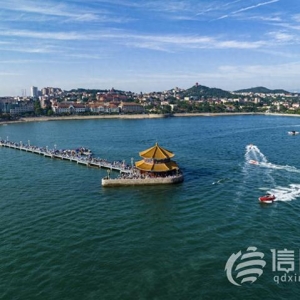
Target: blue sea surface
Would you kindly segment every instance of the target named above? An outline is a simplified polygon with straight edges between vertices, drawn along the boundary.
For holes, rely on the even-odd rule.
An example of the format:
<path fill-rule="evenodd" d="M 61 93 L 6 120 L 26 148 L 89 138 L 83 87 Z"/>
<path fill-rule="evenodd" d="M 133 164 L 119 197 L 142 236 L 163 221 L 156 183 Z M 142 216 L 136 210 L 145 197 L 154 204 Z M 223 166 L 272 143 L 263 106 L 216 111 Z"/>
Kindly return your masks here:
<path fill-rule="evenodd" d="M 102 188 L 100 182 L 107 174 L 106 170 L 86 167 L 72 162 L 52 159 L 26 152 L 0 147 L 0 299 L 81 299 L 154 299 L 158 300 L 179 299 L 298 299 L 300 287 L 300 238 L 299 214 L 300 210 L 300 135 L 292 136 L 286 133 L 291 130 L 300 131 L 300 118 L 276 116 L 250 116 L 191 117 L 133 120 L 111 119 L 39 122 L 12 124 L 0 127 L 0 137 L 11 141 L 51 148 L 70 149 L 81 147 L 91 148 L 95 156 L 111 160 L 124 160 L 129 164 L 140 159 L 139 152 L 153 146 L 156 142 L 175 153 L 175 159 L 186 177 L 182 184 L 165 186 Z M 242 282 L 238 274 L 237 264 L 250 252 L 264 254 L 259 258 L 265 265 L 248 265 L 248 271 L 252 268 L 253 282 Z M 268 192 L 275 194 L 277 198 L 273 204 L 263 205 L 258 201 L 258 197 Z M 259 165 L 249 164 L 249 160 L 257 160 Z M 225 269 L 231 261 L 232 269 Z M 232 254 L 236 255 L 234 260 L 229 260 Z"/>

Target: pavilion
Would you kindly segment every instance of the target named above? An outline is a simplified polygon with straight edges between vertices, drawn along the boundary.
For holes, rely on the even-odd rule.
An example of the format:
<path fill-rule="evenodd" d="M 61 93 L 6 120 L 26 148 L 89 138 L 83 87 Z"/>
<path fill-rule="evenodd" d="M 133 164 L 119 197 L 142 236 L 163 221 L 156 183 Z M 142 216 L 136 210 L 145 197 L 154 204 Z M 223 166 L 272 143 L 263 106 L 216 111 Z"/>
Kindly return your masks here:
<path fill-rule="evenodd" d="M 156 143 L 153 147 L 140 152 L 139 154 L 143 159 L 135 163 L 135 167 L 139 170 L 141 174 L 148 175 L 151 177 L 165 177 L 171 175 L 177 175 L 179 170 L 178 164 L 174 161 L 170 159 L 176 155 L 174 153 L 168 150 L 163 148 Z"/>

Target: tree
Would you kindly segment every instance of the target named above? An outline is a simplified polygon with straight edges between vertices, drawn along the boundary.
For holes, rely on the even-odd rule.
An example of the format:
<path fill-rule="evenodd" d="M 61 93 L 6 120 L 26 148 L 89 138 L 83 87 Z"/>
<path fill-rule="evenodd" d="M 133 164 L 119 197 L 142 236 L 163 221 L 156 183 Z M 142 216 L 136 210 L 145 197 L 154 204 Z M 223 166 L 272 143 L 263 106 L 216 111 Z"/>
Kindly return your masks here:
<path fill-rule="evenodd" d="M 169 105 L 164 105 L 162 111 L 164 113 L 171 113 L 171 106 Z"/>
<path fill-rule="evenodd" d="M 34 104 L 34 111 L 35 115 L 40 115 L 44 112 L 43 111 L 42 109 L 39 101 L 35 101 Z"/>
<path fill-rule="evenodd" d="M 52 116 L 54 113 L 52 109 L 49 109 L 47 112 L 47 116 Z"/>

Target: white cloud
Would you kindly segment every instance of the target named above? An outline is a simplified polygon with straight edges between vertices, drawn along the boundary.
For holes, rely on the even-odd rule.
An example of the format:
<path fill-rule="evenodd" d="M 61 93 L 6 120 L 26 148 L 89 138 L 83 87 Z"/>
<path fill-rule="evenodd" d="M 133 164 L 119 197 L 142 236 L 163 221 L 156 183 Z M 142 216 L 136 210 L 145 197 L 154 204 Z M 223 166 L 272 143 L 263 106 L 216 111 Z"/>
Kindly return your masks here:
<path fill-rule="evenodd" d="M 62 41 L 93 41 L 96 43 L 103 41 L 107 44 L 120 44 L 122 45 L 170 52 L 174 52 L 179 49 L 193 49 L 197 48 L 216 49 L 257 49 L 270 44 L 270 42 L 257 40 L 258 41 L 245 41 L 245 39 L 240 40 L 222 39 L 212 36 L 186 35 L 144 35 L 115 30 L 111 31 L 89 32 L 44 32 L 24 30 L 6 30 L 2 29 L 0 32 L 0 36 L 11 37 L 17 37 L 27 39 L 32 39 Z M 58 52 L 59 45 L 56 45 L 56 50 L 54 46 L 46 46 L 33 48 L 32 52 Z M 278 38 L 281 38 L 281 42 L 285 36 L 285 41 L 288 41 L 288 35 L 281 34 L 281 37 L 278 33 Z"/>
<path fill-rule="evenodd" d="M 106 10 L 97 8 L 96 10 L 80 5 L 70 5 L 61 2 L 59 3 L 52 1 L 42 1 L 38 2 L 30 0 L 12 0 L 1 3 L 0 1 L 0 9 L 8 11 L 14 12 L 13 16 L 7 13 L 3 14 L 3 19 L 7 21 L 14 21 L 18 22 L 22 21 L 43 22 L 47 22 L 54 18 L 52 17 L 59 18 L 55 21 L 68 22 L 98 22 L 121 23 L 131 21 L 133 20 L 131 18 L 119 17 Z M 15 12 L 19 12 L 21 15 L 16 16 Z"/>
<path fill-rule="evenodd" d="M 251 77 L 256 76 L 260 77 L 265 76 L 287 78 L 299 74 L 300 62 L 298 61 L 285 64 L 269 65 L 254 65 L 232 66 L 220 66 L 219 71 L 223 74 L 230 74 L 230 76 L 240 76 Z"/>
<path fill-rule="evenodd" d="M 297 15 L 293 15 L 292 18 L 295 22 L 300 22 L 300 14 L 295 14 Z"/>
<path fill-rule="evenodd" d="M 264 41 L 247 42 L 241 41 L 223 41 L 219 42 L 216 45 L 217 48 L 223 48 L 240 49 L 257 49 L 267 45 L 268 44 Z"/>
<path fill-rule="evenodd" d="M 259 7 L 267 5 L 280 1 L 281 0 L 270 0 L 272 1 L 258 3 L 258 4 L 242 8 L 239 9 L 231 12 L 227 12 L 227 13 L 215 19 L 215 20 L 219 20 L 230 17 L 237 14 L 250 10 L 255 9 Z M 235 3 L 234 1 L 233 3 Z"/>
<path fill-rule="evenodd" d="M 262 16 L 252 16 L 247 19 L 251 20 L 255 20 L 253 21 L 257 20 L 260 21 L 271 22 L 276 24 L 278 22 L 282 22 L 282 17 L 278 15 L 270 16 L 264 16 L 260 15 Z"/>
<path fill-rule="evenodd" d="M 37 60 L 23 59 L 16 59 L 14 60 L 11 59 L 7 60 L 0 60 L 0 64 L 15 64 L 19 65 L 20 64 L 35 63 L 37 62 Z M 40 60 L 39 62 L 41 62 Z"/>
<path fill-rule="evenodd" d="M 47 39 L 62 40 L 82 40 L 91 39 L 91 37 L 92 36 L 88 37 L 84 34 L 80 34 L 76 32 L 44 32 L 40 31 L 22 30 L 16 30 L 10 29 L 6 30 L 2 29 L 0 32 L 0 36 L 14 37 L 29 38 Z"/>
<path fill-rule="evenodd" d="M 279 42 L 283 42 L 283 43 L 292 41 L 296 41 L 298 38 L 291 34 L 284 32 L 280 31 L 278 32 L 270 32 L 269 34 L 271 37 L 272 38 Z"/>
<path fill-rule="evenodd" d="M 236 11 L 232 12 L 232 14 L 236 14 L 241 12 L 249 10 L 254 9 L 258 7 L 274 3 L 280 1 L 278 0 L 271 0 L 271 1 L 259 3 L 255 5 L 243 8 Z"/>
<path fill-rule="evenodd" d="M 24 75 L 20 73 L 8 72 L 1 72 L 0 70 L 0 76 L 19 76 Z"/>
<path fill-rule="evenodd" d="M 61 4 L 57 4 L 49 2 L 43 1 L 45 2 L 41 2 L 37 3 L 36 1 L 9 0 L 11 1 L 2 2 L 0 6 L 0 8 L 7 10 L 36 14 L 43 15 L 47 15 L 67 17 L 78 17 L 81 15 L 78 13 L 72 13 L 68 7 L 65 6 L 67 5 Z"/>

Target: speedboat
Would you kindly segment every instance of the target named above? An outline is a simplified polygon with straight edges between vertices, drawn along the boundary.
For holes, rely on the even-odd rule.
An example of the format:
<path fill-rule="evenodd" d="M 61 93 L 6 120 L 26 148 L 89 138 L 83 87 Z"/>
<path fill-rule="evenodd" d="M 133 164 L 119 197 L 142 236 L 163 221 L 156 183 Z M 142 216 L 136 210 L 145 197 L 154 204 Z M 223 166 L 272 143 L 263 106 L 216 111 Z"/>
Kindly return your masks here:
<path fill-rule="evenodd" d="M 260 163 L 258 161 L 254 160 L 249 160 L 249 163 L 252 164 L 258 165 Z"/>
<path fill-rule="evenodd" d="M 260 202 L 270 204 L 271 202 L 272 204 L 275 199 L 276 199 L 275 195 L 267 194 L 258 198 Z"/>
<path fill-rule="evenodd" d="M 289 131 L 288 134 L 291 135 L 297 135 L 300 133 L 297 131 Z"/>

